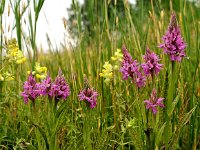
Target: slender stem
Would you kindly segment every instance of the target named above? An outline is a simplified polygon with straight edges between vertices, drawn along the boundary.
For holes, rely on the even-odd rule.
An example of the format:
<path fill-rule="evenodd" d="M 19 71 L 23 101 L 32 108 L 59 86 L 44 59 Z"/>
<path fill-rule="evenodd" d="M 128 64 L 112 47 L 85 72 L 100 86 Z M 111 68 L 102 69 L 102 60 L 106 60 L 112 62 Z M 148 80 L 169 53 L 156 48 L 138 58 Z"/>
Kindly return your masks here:
<path fill-rule="evenodd" d="M 87 115 L 84 116 L 85 121 L 84 119 L 83 130 L 83 136 L 84 144 L 86 148 L 86 150 L 92 150 L 92 147 L 90 134 L 91 130 L 90 126 L 92 121 L 91 119 L 92 117 L 90 112 L 91 111 L 86 108 Z"/>
<path fill-rule="evenodd" d="M 114 125 L 117 132 L 118 125 L 117 127 L 116 113 L 116 104 L 114 92 L 114 86 L 112 81 L 112 88 L 111 86 L 112 94 L 112 105 L 113 109 L 114 121 Z"/>
<path fill-rule="evenodd" d="M 54 109 L 54 113 L 55 113 L 57 109 L 57 105 L 59 101 L 59 100 L 56 96 L 55 99 Z"/>
<path fill-rule="evenodd" d="M 167 106 L 167 110 L 169 111 L 171 107 L 173 99 L 174 93 L 174 88 L 175 90 L 174 84 L 175 86 L 174 82 L 175 84 L 175 64 L 173 61 L 171 64 L 172 67 L 171 70 L 170 82 L 169 85 L 168 98 L 167 103 L 168 101 Z"/>
<path fill-rule="evenodd" d="M 37 119 L 37 113 L 35 104 L 35 100 L 32 100 L 32 114 L 33 120 L 34 122 L 36 117 Z"/>
<path fill-rule="evenodd" d="M 174 88 L 176 80 L 175 75 L 175 62 L 172 61 L 171 66 L 171 74 L 170 78 L 169 87 L 167 101 L 167 106 L 166 119 L 167 125 L 166 123 L 165 134 L 165 139 L 166 149 L 168 149 L 170 137 L 171 137 L 172 129 L 171 119 L 173 119 L 173 117 L 169 116 L 168 112 L 170 111 L 174 97 L 174 92 L 175 86 Z"/>
<path fill-rule="evenodd" d="M 2 45 L 3 45 L 3 32 L 2 32 L 2 13 L 0 17 L 0 27 L 1 28 L 0 31 L 1 31 L 0 36 L 1 36 L 1 41 L 0 41 L 0 52 L 1 52 L 1 60 L 2 60 Z M 2 66 L 2 63 L 1 63 L 1 66 Z M 2 61 L 1 61 L 2 62 Z"/>
<path fill-rule="evenodd" d="M 3 38 L 2 25 L 2 14 L 0 14 L 0 32 L 1 30 L 0 37 L 1 35 L 0 39 L 1 37 L 0 45 L 0 49 L 1 55 L 0 53 L 1 57 L 0 55 L 1 59 L 0 57 L 1 62 L 0 66 L 1 64 L 1 68 L 3 68 L 3 61 L 2 63 L 3 57 L 2 52 Z M 2 91 L 3 87 L 3 82 L 0 81 L 0 93 L 2 93 L 3 89 Z M 0 96 L 0 98 L 1 98 L 1 97 Z"/>
<path fill-rule="evenodd" d="M 151 132 L 149 126 L 145 132 L 147 139 L 147 150 L 151 150 L 151 145 L 150 132 Z"/>
<path fill-rule="evenodd" d="M 37 24 L 37 19 L 35 15 L 34 31 L 34 36 L 33 34 L 34 38 L 33 41 L 34 39 L 34 47 L 33 45 L 34 51 L 34 61 L 37 61 L 37 51 L 36 42 L 36 38 Z"/>
<path fill-rule="evenodd" d="M 152 81 L 152 90 L 155 84 L 155 77 L 154 72 L 151 73 Z"/>

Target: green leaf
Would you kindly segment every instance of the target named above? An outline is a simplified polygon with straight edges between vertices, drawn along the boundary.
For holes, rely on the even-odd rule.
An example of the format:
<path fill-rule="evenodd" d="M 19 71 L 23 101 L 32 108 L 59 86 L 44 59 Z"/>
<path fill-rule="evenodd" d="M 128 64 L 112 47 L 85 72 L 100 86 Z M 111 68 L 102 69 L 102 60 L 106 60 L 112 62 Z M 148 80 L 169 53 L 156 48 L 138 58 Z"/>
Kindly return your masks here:
<path fill-rule="evenodd" d="M 56 112 L 56 113 L 55 117 L 57 118 L 61 117 L 60 116 L 64 111 L 65 110 L 66 110 L 68 102 L 67 104 L 67 101 L 63 102 L 62 104 Z"/>
<path fill-rule="evenodd" d="M 185 115 L 181 121 L 181 124 L 180 124 L 182 127 L 188 122 L 191 117 L 197 106 L 196 106 L 192 109 L 186 114 Z"/>
<path fill-rule="evenodd" d="M 0 4 L 1 5 L 0 10 L 0 15 L 2 15 L 4 11 L 5 7 L 5 1 L 7 0 L 2 0 Z"/>
<path fill-rule="evenodd" d="M 184 115 L 184 116 L 180 121 L 180 123 L 177 128 L 175 132 L 169 145 L 170 146 L 169 149 L 176 149 L 176 148 L 178 141 L 181 130 L 186 124 L 190 119 L 195 110 L 197 106 L 194 107 L 194 108 L 189 111 L 189 112 Z"/>
<path fill-rule="evenodd" d="M 171 116 L 180 98 L 180 94 L 178 94 L 175 99 L 172 103 L 171 107 L 170 108 L 169 110 L 168 108 L 168 115 Z"/>
<path fill-rule="evenodd" d="M 158 132 L 157 137 L 156 135 L 155 145 L 158 146 L 160 141 L 161 141 L 163 132 L 166 125 L 166 121 L 162 126 Z"/>
<path fill-rule="evenodd" d="M 42 136 L 45 142 L 47 150 L 48 148 L 49 150 L 49 143 L 45 132 L 44 129 L 42 129 L 39 125 L 33 124 L 36 128 L 37 127 L 38 130 Z"/>

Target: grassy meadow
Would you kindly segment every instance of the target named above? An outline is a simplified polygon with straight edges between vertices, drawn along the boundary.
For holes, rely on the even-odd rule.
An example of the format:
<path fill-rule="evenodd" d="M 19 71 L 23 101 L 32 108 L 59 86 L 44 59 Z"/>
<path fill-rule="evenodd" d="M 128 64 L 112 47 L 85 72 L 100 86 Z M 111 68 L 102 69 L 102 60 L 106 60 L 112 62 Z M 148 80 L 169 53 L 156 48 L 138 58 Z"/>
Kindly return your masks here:
<path fill-rule="evenodd" d="M 43 52 L 36 43 L 36 38 L 41 35 L 37 31 L 37 23 L 42 7 L 48 0 L 36 0 L 24 1 L 18 0 L 12 1 L 0 0 L 0 7 L 0 49 L 1 53 L 0 86 L 0 149 L 5 150 L 15 149 L 42 150 L 48 149 L 53 150 L 133 150 L 174 150 L 196 150 L 200 149 L 200 57 L 200 8 L 185 0 L 168 0 L 169 8 L 164 8 L 162 2 L 152 0 L 148 8 L 142 2 L 138 7 L 137 12 L 133 12 L 127 0 L 123 1 L 123 13 L 119 13 L 116 0 L 110 11 L 111 1 L 101 0 L 88 1 L 87 13 L 90 23 L 90 30 L 86 30 L 82 20 L 82 13 L 79 5 L 76 0 L 72 0 L 73 23 L 64 20 L 63 25 L 67 32 L 71 33 L 76 42 L 68 47 L 64 44 L 59 49 L 49 40 L 49 52 Z M 132 82 L 130 77 L 124 81 L 122 71 L 120 71 L 122 60 L 114 60 L 118 48 L 121 59 L 123 54 L 121 50 L 124 45 L 134 60 L 139 64 L 145 63 L 144 57 L 147 47 L 159 56 L 159 63 L 164 65 L 158 74 L 146 76 L 145 86 L 140 88 Z M 25 83 L 31 73 L 39 85 L 49 75 L 52 79 L 52 86 L 58 77 L 66 80 L 70 90 L 70 94 L 63 97 L 55 97 L 59 93 L 49 94 L 40 94 L 31 99 L 29 95 L 27 104 L 22 95 Z M 163 42 L 162 38 L 168 29 L 172 12 L 176 13 L 178 25 L 182 36 L 186 44 L 185 52 L 186 56 L 180 61 L 171 61 L 169 56 L 158 46 Z M 163 98 L 164 108 L 158 107 L 155 115 L 151 109 L 146 108 L 145 100 L 149 100 L 153 89 L 156 89 L 158 98 Z M 80 91 L 89 88 L 98 93 L 96 106 L 92 109 L 89 101 L 80 100 Z M 13 25 L 3 23 L 8 18 L 10 13 L 14 13 Z M 16 37 L 6 36 L 6 30 L 16 33 Z M 110 69 L 107 76 L 100 74 L 109 67 Z M 64 74 L 64 78 L 58 75 L 59 69 Z M 22 25 L 26 21 L 27 34 Z M 106 61 L 111 65 L 105 66 Z"/>

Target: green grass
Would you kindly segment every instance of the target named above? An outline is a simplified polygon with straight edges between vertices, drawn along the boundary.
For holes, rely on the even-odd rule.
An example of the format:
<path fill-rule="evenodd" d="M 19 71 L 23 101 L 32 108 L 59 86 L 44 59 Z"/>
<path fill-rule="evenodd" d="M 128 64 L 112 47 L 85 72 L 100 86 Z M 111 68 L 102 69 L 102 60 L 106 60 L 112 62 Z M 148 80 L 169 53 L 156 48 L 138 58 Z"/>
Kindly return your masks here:
<path fill-rule="evenodd" d="M 180 9 L 176 12 L 183 37 L 187 44 L 186 53 L 187 57 L 180 63 L 176 63 L 176 72 L 172 80 L 171 63 L 168 58 L 158 46 L 162 42 L 161 38 L 166 32 L 170 17 L 171 11 L 156 9 L 152 6 L 149 10 L 140 9 L 139 15 L 131 13 L 128 5 L 124 2 L 125 12 L 125 16 L 116 23 L 110 23 L 107 10 L 109 4 L 106 1 L 101 3 L 103 20 L 101 23 L 100 18 L 95 17 L 91 14 L 93 37 L 82 31 L 80 11 L 75 2 L 74 10 L 76 14 L 79 44 L 69 50 L 64 49 L 51 51 L 47 54 L 42 54 L 37 51 L 37 47 L 35 41 L 38 35 L 36 33 L 37 19 L 32 21 L 31 16 L 38 17 L 44 0 L 39 0 L 35 14 L 30 14 L 28 19 L 31 24 L 30 29 L 31 44 L 22 38 L 24 34 L 21 29 L 19 13 L 14 9 L 16 25 L 14 29 L 17 33 L 18 43 L 24 50 L 28 47 L 32 47 L 33 57 L 28 59 L 25 64 L 17 65 L 11 63 L 5 68 L 14 74 L 15 80 L 7 82 L 0 81 L 0 148 L 3 149 L 61 149 L 103 149 L 131 149 L 200 149 L 200 114 L 199 109 L 200 91 L 200 65 L 199 61 L 200 41 L 200 23 L 198 9 L 195 9 L 193 5 L 180 0 L 178 4 L 172 3 L 172 9 L 179 5 Z M 115 71 L 115 79 L 107 86 L 103 81 L 104 79 L 98 75 L 102 71 L 104 62 L 110 60 L 117 48 L 121 48 L 124 43 L 132 56 L 141 63 L 143 62 L 142 57 L 144 55 L 146 46 L 157 53 L 160 57 L 163 64 L 164 68 L 155 79 L 154 87 L 157 89 L 159 97 L 164 97 L 167 102 L 169 93 L 173 92 L 172 97 L 174 99 L 169 110 L 163 109 L 159 109 L 159 113 L 154 117 L 150 111 L 149 114 L 145 108 L 144 100 L 149 98 L 152 88 L 151 81 L 143 88 L 139 89 L 129 80 L 123 82 L 121 72 Z M 57 71 L 61 68 L 70 87 L 71 93 L 67 101 L 59 101 L 59 109 L 55 111 L 47 97 L 42 97 L 36 99 L 35 110 L 33 107 L 31 101 L 25 106 L 23 99 L 20 95 L 23 84 L 27 77 L 27 71 L 34 67 L 35 61 L 39 61 L 42 65 L 47 67 L 50 74 L 54 79 L 57 75 Z M 79 101 L 77 95 L 84 85 L 84 75 L 86 75 L 92 87 L 97 90 L 99 94 L 97 107 L 93 109 L 88 109 L 84 102 Z M 4 34 L 1 29 L 1 52 L 5 45 Z M 97 4 L 90 2 L 90 11 L 95 10 Z M 3 12 L 3 1 L 1 1 L 0 15 L 7 12 Z M 1 58 L 1 67 L 6 64 Z M 148 138 L 147 133 L 150 133 L 150 142 Z M 118 16 L 113 16 L 114 20 Z M 1 69 L 1 74 L 5 71 Z M 2 16 L 0 22 L 2 24 Z"/>

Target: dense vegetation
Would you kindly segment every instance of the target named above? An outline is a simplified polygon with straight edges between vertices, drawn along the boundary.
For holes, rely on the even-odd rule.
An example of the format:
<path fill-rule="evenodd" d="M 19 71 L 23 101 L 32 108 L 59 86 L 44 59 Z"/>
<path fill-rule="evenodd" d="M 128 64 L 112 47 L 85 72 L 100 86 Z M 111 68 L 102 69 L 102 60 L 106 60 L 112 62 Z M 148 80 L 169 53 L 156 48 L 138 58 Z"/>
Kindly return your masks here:
<path fill-rule="evenodd" d="M 200 95 L 200 64 L 199 60 L 200 42 L 200 17 L 199 8 L 195 3 L 183 0 L 163 1 L 137 1 L 136 5 L 132 5 L 126 1 L 87 0 L 82 7 L 77 1 L 73 0 L 69 20 L 64 20 L 64 26 L 74 39 L 74 43 L 68 49 L 64 43 L 62 49 L 54 49 L 50 40 L 48 53 L 40 52 L 36 42 L 37 34 L 37 21 L 43 4 L 49 2 L 42 0 L 34 0 L 24 3 L 20 0 L 10 1 L 7 10 L 6 0 L 1 0 L 0 11 L 0 42 L 1 58 L 0 81 L 0 148 L 5 149 L 81 149 L 131 149 L 200 149 L 200 113 L 199 109 Z M 14 25 L 2 24 L 13 11 L 15 16 Z M 29 33 L 25 33 L 22 24 L 25 19 Z M 16 39 L 10 36 L 6 32 L 16 32 Z M 23 55 L 27 51 L 27 58 Z"/>

